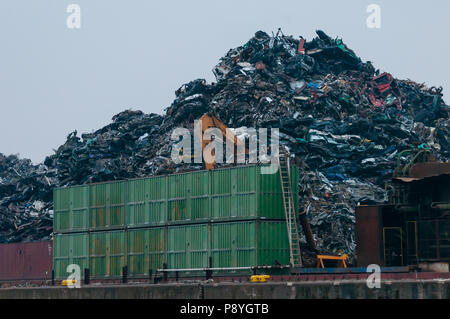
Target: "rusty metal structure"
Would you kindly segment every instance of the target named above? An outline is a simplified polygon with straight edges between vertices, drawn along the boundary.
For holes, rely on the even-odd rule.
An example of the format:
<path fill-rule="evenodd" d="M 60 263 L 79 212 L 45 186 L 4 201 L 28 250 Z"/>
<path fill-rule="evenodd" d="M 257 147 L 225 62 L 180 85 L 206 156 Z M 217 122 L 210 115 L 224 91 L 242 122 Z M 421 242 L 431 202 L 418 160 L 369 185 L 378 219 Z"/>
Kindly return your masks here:
<path fill-rule="evenodd" d="M 356 228 L 358 265 L 362 267 L 372 264 L 376 264 L 387 267 L 402 266 L 420 266 L 425 264 L 436 263 L 448 264 L 450 260 L 450 163 L 436 162 L 429 150 L 418 147 L 410 152 L 411 162 L 405 165 L 399 165 L 395 171 L 392 183 L 387 186 L 389 201 L 388 205 L 376 206 L 361 206 L 356 209 Z"/>
<path fill-rule="evenodd" d="M 0 244 L 0 281 L 11 281 L 34 280 L 51 280 L 52 276 L 53 252 L 53 241 L 44 241 L 42 242 L 21 243 L 9 244 Z"/>
<path fill-rule="evenodd" d="M 199 136 L 202 136 L 202 151 L 204 151 L 212 141 L 209 139 L 204 138 L 204 134 L 210 129 L 217 129 L 221 132 L 223 137 L 227 144 L 234 148 L 233 152 L 234 156 L 234 164 L 238 163 L 237 156 L 239 151 L 245 154 L 249 154 L 249 150 L 245 147 L 245 141 L 241 141 L 227 126 L 214 115 L 209 113 L 205 113 L 200 119 L 201 127 L 195 129 L 200 129 Z M 216 169 L 215 150 L 213 149 L 211 156 L 213 156 L 214 158 L 205 158 L 205 166 L 206 170 Z M 209 157 L 209 153 L 204 153 L 204 155 Z"/>

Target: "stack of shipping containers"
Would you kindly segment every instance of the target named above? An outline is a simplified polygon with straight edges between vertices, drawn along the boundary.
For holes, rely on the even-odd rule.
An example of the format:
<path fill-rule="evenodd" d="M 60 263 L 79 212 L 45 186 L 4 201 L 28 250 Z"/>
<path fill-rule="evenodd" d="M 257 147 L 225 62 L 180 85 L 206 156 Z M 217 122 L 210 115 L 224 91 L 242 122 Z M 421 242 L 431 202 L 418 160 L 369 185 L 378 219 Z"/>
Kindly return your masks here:
<path fill-rule="evenodd" d="M 240 267 L 281 264 L 289 265 L 289 249 L 279 174 L 261 174 L 261 166 L 253 165 L 148 178 L 55 189 L 54 194 L 55 209 L 54 222 L 54 268 L 56 278 L 67 278 L 67 265 L 74 264 L 80 265 L 82 277 L 87 267 L 93 279 L 118 278 L 122 275 L 122 268 L 127 265 L 128 277 L 144 278 L 166 264 L 168 269 Z M 298 193 L 298 170 L 292 167 L 291 174 L 294 195 Z M 295 195 L 294 201 L 298 208 L 298 199 Z"/>

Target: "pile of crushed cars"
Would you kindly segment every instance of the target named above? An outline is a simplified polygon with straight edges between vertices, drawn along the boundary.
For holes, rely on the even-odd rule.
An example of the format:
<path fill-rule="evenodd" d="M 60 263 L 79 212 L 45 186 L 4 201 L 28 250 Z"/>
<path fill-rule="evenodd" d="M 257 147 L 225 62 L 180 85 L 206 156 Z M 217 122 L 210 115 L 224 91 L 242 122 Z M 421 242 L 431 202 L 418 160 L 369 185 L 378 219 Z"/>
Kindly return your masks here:
<path fill-rule="evenodd" d="M 20 159 L 15 155 L 5 156 L 0 153 L 0 243 L 27 241 L 31 241 L 37 239 L 47 239 L 52 230 L 53 216 L 52 188 L 58 183 L 56 170 L 50 170 L 43 165 L 33 165 L 30 160 Z"/>
<path fill-rule="evenodd" d="M 193 129 L 193 122 L 207 112 L 213 113 L 229 127 L 280 128 L 280 142 L 295 156 L 301 170 L 300 187 L 301 210 L 307 212 L 320 251 L 324 253 L 343 252 L 355 257 L 354 211 L 357 204 L 378 204 L 386 201 L 385 183 L 390 180 L 398 160 L 397 155 L 417 143 L 434 151 L 439 160 L 447 161 L 450 155 L 450 131 L 449 108 L 443 101 L 442 88 L 430 88 L 412 81 L 395 79 L 392 75 L 375 69 L 371 62 L 364 62 L 338 38 L 333 39 L 321 30 L 312 41 L 285 35 L 280 31 L 271 35 L 260 31 L 243 46 L 230 50 L 213 70 L 217 83 L 208 84 L 201 78 L 184 85 L 175 92 L 176 98 L 164 115 L 146 114 L 140 111 L 127 110 L 115 116 L 112 123 L 93 133 L 78 136 L 77 132 L 71 133 L 63 145 L 41 165 L 33 166 L 27 161 L 2 157 L 0 169 L 0 208 L 2 224 L 0 231 L 2 241 L 19 241 L 25 235 L 34 239 L 40 239 L 50 234 L 52 229 L 28 226 L 33 219 L 45 226 L 52 207 L 51 191 L 53 187 L 165 174 L 204 168 L 199 164 L 174 164 L 170 158 L 173 142 L 170 137 L 174 128 L 183 127 Z M 35 202 L 42 202 L 44 206 L 40 211 L 34 208 Z M 43 230 L 26 233 L 22 230 L 29 227 Z"/>

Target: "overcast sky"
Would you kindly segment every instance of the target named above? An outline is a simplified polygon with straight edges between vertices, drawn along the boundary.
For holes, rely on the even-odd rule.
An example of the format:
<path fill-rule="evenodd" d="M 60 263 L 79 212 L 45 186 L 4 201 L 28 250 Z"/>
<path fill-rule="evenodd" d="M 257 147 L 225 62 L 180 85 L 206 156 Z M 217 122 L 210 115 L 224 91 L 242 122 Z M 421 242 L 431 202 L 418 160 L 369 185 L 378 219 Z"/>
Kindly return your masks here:
<path fill-rule="evenodd" d="M 211 69 L 229 49 L 243 44 L 258 30 L 269 32 L 282 28 L 284 33 L 296 36 L 302 35 L 309 40 L 314 36 L 316 29 L 322 29 L 333 37 L 338 36 L 364 60 L 373 61 L 376 67 L 399 78 L 408 78 L 434 86 L 443 86 L 446 102 L 450 89 L 450 42 L 448 37 L 450 2 L 445 0 L 420 1 L 404 0 L 389 1 L 363 0 L 328 1 L 278 0 L 196 0 L 162 1 L 140 0 L 0 0 L 0 152 L 30 158 L 36 163 L 41 161 L 63 143 L 68 133 L 76 129 L 80 132 L 91 132 L 109 123 L 113 115 L 127 108 L 140 109 L 147 113 L 162 113 L 174 98 L 174 91 L 184 83 L 197 78 L 205 78 L 210 82 L 214 80 Z M 369 29 L 366 24 L 368 4 L 379 4 L 381 8 L 381 29 Z M 66 24 L 68 5 L 74 3 L 81 7 L 81 29 L 69 29 Z"/>

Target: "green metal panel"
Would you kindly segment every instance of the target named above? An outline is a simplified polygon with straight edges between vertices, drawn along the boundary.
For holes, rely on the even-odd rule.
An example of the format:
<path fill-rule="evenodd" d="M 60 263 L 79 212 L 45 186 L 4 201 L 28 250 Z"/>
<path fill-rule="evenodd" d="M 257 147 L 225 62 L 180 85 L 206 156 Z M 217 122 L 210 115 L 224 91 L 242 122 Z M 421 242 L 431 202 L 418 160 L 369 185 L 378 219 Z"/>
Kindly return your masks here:
<path fill-rule="evenodd" d="M 175 226 L 168 228 L 167 247 L 167 253 L 168 267 L 172 269 L 178 269 L 187 268 L 186 265 L 187 264 L 186 259 L 186 226 Z"/>
<path fill-rule="evenodd" d="M 208 266 L 208 251 L 209 247 L 208 224 L 199 224 L 201 225 L 179 226 L 173 226 L 168 228 L 167 248 L 167 259 L 168 267 L 173 269 L 192 268 L 203 268 Z"/>
<path fill-rule="evenodd" d="M 284 213 L 283 202 L 279 173 L 271 174 L 261 174 L 261 166 L 244 166 L 231 169 L 216 170 L 211 172 L 211 219 L 218 220 L 229 218 L 250 218 L 261 217 L 275 219 L 285 219 Z M 291 175 L 295 206 L 298 208 L 298 171 L 296 167 L 292 167 L 291 171 Z"/>
<path fill-rule="evenodd" d="M 189 179 L 189 174 L 176 174 L 172 175 L 168 175 L 167 177 L 168 189 L 168 199 L 173 199 L 184 198 L 188 197 Z"/>
<path fill-rule="evenodd" d="M 154 271 L 158 269 L 162 268 L 163 264 L 167 262 L 166 255 L 167 246 L 166 243 L 166 228 L 152 228 L 148 230 L 148 245 L 149 261 L 149 265 L 148 269 L 152 269 Z"/>
<path fill-rule="evenodd" d="M 214 195 L 229 195 L 231 192 L 232 183 L 230 169 L 216 169 L 218 170 L 214 170 L 210 171 L 211 177 L 211 187 L 212 189 L 211 194 Z"/>
<path fill-rule="evenodd" d="M 256 266 L 256 249 L 255 226 L 255 222 L 242 222 L 240 223 L 232 223 L 212 224 L 211 240 L 211 254 L 213 267 L 233 267 Z"/>
<path fill-rule="evenodd" d="M 70 247 L 69 235 L 54 235 L 54 247 L 53 266 L 55 273 L 55 278 L 59 278 L 58 279 L 66 277 L 69 275 L 66 271 L 68 265 L 70 261 L 69 251 Z"/>
<path fill-rule="evenodd" d="M 240 223 L 235 225 L 235 236 L 234 240 L 236 241 L 235 248 L 235 252 L 236 256 L 231 260 L 235 260 L 237 267 L 256 266 L 257 264 L 257 245 L 256 247 L 257 239 L 256 228 L 257 222 L 247 222 L 245 223 Z"/>
<path fill-rule="evenodd" d="M 118 182 L 114 182 L 101 184 L 96 184 L 90 185 L 89 200 L 90 198 L 90 228 L 95 229 L 102 229 L 121 226 L 125 226 L 125 216 L 126 198 L 128 185 L 128 181 L 122 181 Z"/>
<path fill-rule="evenodd" d="M 256 192 L 256 180 L 257 176 L 260 172 L 260 167 L 256 166 L 243 166 L 241 167 L 237 167 L 231 171 L 236 174 L 233 176 L 235 179 L 232 186 L 236 188 L 236 193 L 252 193 Z"/>
<path fill-rule="evenodd" d="M 109 184 L 103 183 L 105 184 L 95 184 L 89 186 L 89 196 L 90 206 L 89 208 L 90 226 L 91 229 L 106 227 L 107 223 L 107 213 L 109 202 L 107 199 L 107 189 L 109 189 Z"/>
<path fill-rule="evenodd" d="M 91 233 L 89 237 L 89 252 L 90 272 L 91 277 L 102 277 L 106 276 L 107 272 L 107 268 L 106 245 L 106 233 Z"/>
<path fill-rule="evenodd" d="M 126 224 L 128 226 L 142 226 L 163 224 L 167 221 L 166 210 L 167 205 L 166 194 L 166 177 L 162 176 L 163 177 L 158 177 L 132 180 L 128 181 L 127 211 Z"/>
<path fill-rule="evenodd" d="M 232 196 L 228 195 L 216 194 L 218 195 L 211 195 L 211 219 L 217 220 L 227 218 L 229 218 L 231 214 L 231 197 Z"/>
<path fill-rule="evenodd" d="M 208 267 L 209 245 L 209 229 L 208 225 L 196 225 L 194 226 L 188 227 L 186 235 L 187 235 L 187 266 L 190 268 L 199 268 Z"/>
<path fill-rule="evenodd" d="M 154 272 L 158 269 L 161 269 L 166 261 L 165 258 L 165 228 L 150 228 L 148 229 L 142 229 L 130 230 L 127 235 L 128 257 L 128 271 L 130 276 L 147 276 L 150 269 Z"/>
<path fill-rule="evenodd" d="M 126 265 L 125 260 L 125 231 L 118 231 L 116 232 L 109 232 L 109 246 L 107 250 L 109 254 L 109 275 L 113 277 L 118 277 L 122 275 L 122 268 Z"/>
<path fill-rule="evenodd" d="M 125 240 L 125 231 L 107 231 L 105 232 L 90 233 L 89 239 L 90 243 L 89 248 L 89 256 L 91 276 L 95 278 L 112 277 L 120 277 L 122 273 L 122 269 L 125 265 L 125 249 L 126 245 Z"/>
<path fill-rule="evenodd" d="M 110 208 L 109 217 L 110 217 L 108 226 L 112 227 L 117 226 L 125 226 L 125 211 L 126 203 L 127 199 L 126 198 L 128 185 L 128 181 L 122 181 L 120 182 L 111 183 L 109 192 Z"/>
<path fill-rule="evenodd" d="M 247 267 L 261 265 L 274 265 L 276 261 L 285 265 L 289 264 L 289 252 L 286 226 L 285 222 L 263 221 L 247 221 L 249 222 L 212 224 L 211 243 L 211 254 L 214 267 Z"/>
<path fill-rule="evenodd" d="M 150 217 L 149 211 L 148 192 L 148 179 L 140 179 L 138 180 L 130 180 L 128 184 L 127 206 L 126 215 L 126 225 L 131 226 L 148 225 Z"/>
<path fill-rule="evenodd" d="M 84 269 L 88 267 L 88 234 L 62 234 L 60 235 L 55 235 L 54 240 L 54 262 L 55 278 L 60 279 L 66 279 L 70 274 L 66 271 L 68 265 L 75 264 L 80 266 L 81 278 L 84 278 Z"/>
<path fill-rule="evenodd" d="M 245 166 L 243 167 L 238 167 L 231 171 L 232 175 L 232 182 L 231 217 L 240 217 L 244 218 L 253 217 L 257 217 L 257 209 L 256 205 L 257 201 L 257 175 L 261 169 L 256 166 Z"/>
<path fill-rule="evenodd" d="M 54 231 L 59 232 L 70 231 L 70 188 L 61 188 L 59 189 L 55 189 L 53 194 L 54 198 Z"/>
<path fill-rule="evenodd" d="M 278 171 L 276 174 L 259 174 L 259 198 L 258 203 L 259 215 L 269 218 L 276 218 L 280 219 L 285 218 L 281 185 L 279 173 Z"/>
<path fill-rule="evenodd" d="M 155 225 L 159 224 L 163 224 L 166 222 L 167 218 L 167 204 L 166 200 L 162 200 L 164 201 L 151 201 L 149 204 L 149 214 L 150 224 L 155 224 Z"/>
<path fill-rule="evenodd" d="M 211 171 L 211 219 L 218 220 L 237 217 L 242 218 L 257 217 L 256 198 L 257 200 L 256 188 L 257 166 L 243 166 L 230 169 L 224 169 Z"/>
<path fill-rule="evenodd" d="M 232 259 L 235 254 L 235 243 L 236 245 L 235 236 L 233 233 L 234 228 L 235 228 L 234 224 L 229 223 L 227 224 L 216 224 L 211 226 L 211 251 L 212 263 L 213 267 L 232 267 L 236 265 L 236 261 Z"/>
<path fill-rule="evenodd" d="M 289 245 L 286 224 L 285 222 L 261 222 L 257 224 L 258 242 L 258 265 L 274 265 L 276 261 L 283 265 L 289 265 Z"/>
<path fill-rule="evenodd" d="M 211 219 L 217 219 L 226 218 L 231 216 L 231 189 L 232 187 L 230 170 L 222 169 L 217 170 L 210 171 L 211 179 L 211 211 L 210 213 Z"/>
<path fill-rule="evenodd" d="M 85 186 L 77 186 L 77 187 L 57 189 L 54 191 L 55 211 L 55 218 L 54 222 L 55 232 L 78 232 L 87 230 L 88 224 L 88 193 Z"/>
<path fill-rule="evenodd" d="M 258 216 L 274 219 L 284 219 L 285 217 L 281 185 L 279 172 L 278 171 L 274 174 L 259 174 L 258 179 Z M 291 168 L 291 172 L 292 194 L 294 194 L 294 206 L 298 212 L 298 176 L 299 176 L 297 167 L 293 166 Z"/>
<path fill-rule="evenodd" d="M 148 186 L 148 197 L 150 201 L 149 204 L 149 222 L 152 224 L 161 224 L 167 221 L 167 176 L 162 176 L 160 177 L 150 178 L 145 181 Z"/>
<path fill-rule="evenodd" d="M 178 174 L 176 175 L 171 175 L 167 176 L 168 202 L 168 221 L 179 221 L 186 220 L 190 219 L 190 215 L 188 209 L 189 185 L 189 174 Z"/>
<path fill-rule="evenodd" d="M 75 232 L 84 231 L 88 229 L 88 214 L 89 208 L 88 198 L 89 194 L 88 192 L 88 188 L 83 186 L 78 186 L 70 189 L 70 231 Z"/>
<path fill-rule="evenodd" d="M 136 230 L 131 230 L 127 232 L 127 246 L 128 244 L 127 259 L 128 271 L 130 275 L 142 275 L 146 274 L 149 268 L 148 259 L 148 230 L 142 229 Z"/>
<path fill-rule="evenodd" d="M 71 237 L 71 243 L 72 247 L 71 254 L 71 263 L 76 264 L 80 266 L 81 273 L 81 277 L 84 278 L 84 269 L 88 267 L 88 234 L 73 234 Z"/>
<path fill-rule="evenodd" d="M 232 203 L 233 208 L 231 217 L 253 218 L 258 216 L 256 202 L 257 204 L 257 193 L 251 194 L 235 194 L 232 198 Z"/>
<path fill-rule="evenodd" d="M 159 177 L 148 178 L 149 184 L 149 199 L 153 201 L 156 200 L 162 200 L 166 199 L 167 195 L 166 186 L 167 185 L 166 176 L 157 176 Z"/>
<path fill-rule="evenodd" d="M 260 265 L 273 265 L 277 262 L 285 265 L 289 263 L 289 251 L 285 221 L 254 221 L 183 225 L 176 226 L 143 228 L 124 231 L 107 231 L 78 234 L 55 234 L 54 266 L 56 278 L 61 279 L 67 278 L 66 267 L 71 264 L 79 264 L 82 277 L 85 268 L 89 267 L 92 278 L 119 278 L 122 273 L 122 267 L 127 265 L 129 276 L 140 277 L 148 275 L 149 270 L 161 269 L 166 261 L 170 269 L 205 268 L 209 266 L 209 257 L 211 257 L 213 267 L 248 267 Z"/>
<path fill-rule="evenodd" d="M 127 237 L 128 255 L 128 272 L 130 276 L 147 276 L 150 269 L 154 272 L 158 269 L 161 269 L 166 261 L 165 258 L 165 228 L 159 227 L 158 228 L 138 229 L 128 231 Z"/>
<path fill-rule="evenodd" d="M 169 199 L 168 202 L 168 220 L 169 222 L 180 221 L 188 220 L 190 219 L 188 215 L 187 200 L 185 199 Z"/>
<path fill-rule="evenodd" d="M 285 219 L 279 173 L 268 175 L 261 174 L 261 166 L 254 165 L 208 171 L 200 171 L 189 173 L 90 185 L 59 189 L 54 191 L 55 209 L 54 228 L 56 233 L 91 231 L 114 229 L 121 229 L 125 226 L 130 227 L 139 227 L 171 225 L 181 224 L 186 222 L 199 223 L 209 221 L 228 221 L 260 218 Z M 294 194 L 298 195 L 298 171 L 292 166 L 291 175 Z M 294 196 L 296 208 L 298 208 L 298 196 Z"/>
<path fill-rule="evenodd" d="M 198 221 L 203 220 L 207 220 L 210 215 L 209 207 L 210 185 L 210 175 L 209 171 L 202 171 L 189 174 L 190 182 L 188 193 L 189 196 L 188 201 L 188 205 L 190 212 L 190 219 Z"/>

